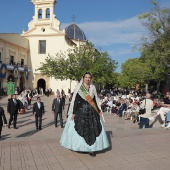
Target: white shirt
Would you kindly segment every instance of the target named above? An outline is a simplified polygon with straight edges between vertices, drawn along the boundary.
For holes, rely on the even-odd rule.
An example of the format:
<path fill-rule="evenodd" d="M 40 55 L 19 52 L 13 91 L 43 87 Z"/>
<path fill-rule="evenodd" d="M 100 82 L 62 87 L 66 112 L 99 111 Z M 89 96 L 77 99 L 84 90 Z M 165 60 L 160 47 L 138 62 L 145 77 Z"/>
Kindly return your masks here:
<path fill-rule="evenodd" d="M 39 110 L 41 105 L 40 102 L 37 102 L 37 103 Z"/>
<path fill-rule="evenodd" d="M 113 103 L 112 101 L 108 101 L 107 104 L 108 106 L 112 107 Z"/>

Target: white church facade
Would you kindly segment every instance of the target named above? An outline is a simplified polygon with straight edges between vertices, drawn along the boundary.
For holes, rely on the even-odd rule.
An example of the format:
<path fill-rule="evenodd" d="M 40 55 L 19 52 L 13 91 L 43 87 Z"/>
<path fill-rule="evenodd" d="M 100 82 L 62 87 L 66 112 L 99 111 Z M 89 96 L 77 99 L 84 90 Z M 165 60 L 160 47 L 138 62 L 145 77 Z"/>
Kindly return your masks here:
<path fill-rule="evenodd" d="M 77 83 L 76 81 L 71 82 L 70 80 L 56 80 L 50 77 L 44 76 L 38 71 L 38 68 L 41 67 L 42 63 L 45 62 L 45 58 L 49 55 L 55 56 L 59 51 L 65 52 L 69 49 L 73 49 L 74 47 L 87 42 L 84 33 L 74 22 L 64 30 L 60 30 L 60 22 L 56 18 L 54 11 L 56 0 L 31 0 L 35 8 L 35 12 L 32 21 L 29 22 L 27 31 L 24 30 L 21 35 L 15 34 L 0 34 L 0 77 L 1 87 L 5 87 L 7 82 L 11 79 L 15 82 L 16 86 L 21 88 L 25 87 L 26 88 L 30 87 L 33 88 L 43 88 L 44 90 L 50 88 L 55 92 L 58 88 L 59 90 L 63 89 L 67 93 L 69 89 L 73 90 Z"/>

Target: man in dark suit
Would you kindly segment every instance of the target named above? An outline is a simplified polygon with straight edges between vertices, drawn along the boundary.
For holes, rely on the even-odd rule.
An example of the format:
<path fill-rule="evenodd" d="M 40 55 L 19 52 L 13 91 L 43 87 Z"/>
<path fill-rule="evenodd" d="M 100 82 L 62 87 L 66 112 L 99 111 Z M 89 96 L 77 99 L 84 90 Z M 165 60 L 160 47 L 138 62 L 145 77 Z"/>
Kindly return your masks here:
<path fill-rule="evenodd" d="M 13 120 L 13 125 L 14 129 L 17 129 L 16 125 L 17 117 L 18 114 L 20 110 L 19 103 L 17 99 L 16 100 L 16 96 L 14 93 L 11 97 L 11 99 L 9 99 L 7 107 L 7 111 L 10 115 L 9 123 L 8 128 L 10 128 L 11 123 Z"/>
<path fill-rule="evenodd" d="M 40 97 L 37 97 L 37 102 L 34 103 L 33 108 L 33 116 L 35 112 L 35 121 L 37 131 L 39 127 L 39 130 L 43 129 L 41 128 L 42 124 L 42 116 L 45 112 L 44 107 L 44 103 L 42 102 L 41 101 Z M 39 121 L 39 125 L 38 123 Z"/>
<path fill-rule="evenodd" d="M 55 127 L 57 127 L 57 124 L 58 114 L 60 118 L 60 122 L 61 128 L 64 128 L 63 123 L 62 116 L 63 102 L 61 98 L 60 99 L 60 95 L 58 92 L 57 96 L 53 101 L 52 106 L 52 110 L 54 113 L 54 119 Z"/>
<path fill-rule="evenodd" d="M 7 123 L 6 117 L 4 113 L 4 110 L 1 106 L 0 109 L 0 137 L 1 139 L 1 135 L 3 124 L 4 121 L 4 124 L 8 124 Z"/>

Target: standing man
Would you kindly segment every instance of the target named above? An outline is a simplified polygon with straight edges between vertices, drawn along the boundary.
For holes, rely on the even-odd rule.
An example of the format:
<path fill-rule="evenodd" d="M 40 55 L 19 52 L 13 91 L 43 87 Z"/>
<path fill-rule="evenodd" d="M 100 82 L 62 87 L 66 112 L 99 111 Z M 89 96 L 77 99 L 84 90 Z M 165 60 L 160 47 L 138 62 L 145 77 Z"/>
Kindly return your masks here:
<path fill-rule="evenodd" d="M 152 116 L 151 113 L 152 108 L 153 110 L 153 101 L 151 99 L 151 94 L 147 93 L 146 95 L 146 99 L 144 99 L 140 105 L 140 109 L 144 109 L 144 108 L 146 109 L 146 113 L 145 113 L 141 115 L 139 115 L 140 122 L 139 123 L 139 129 L 142 129 L 145 124 L 145 128 L 149 128 L 149 121 Z"/>
<path fill-rule="evenodd" d="M 55 127 L 57 127 L 57 124 L 58 114 L 60 118 L 60 122 L 61 128 L 64 128 L 63 124 L 62 115 L 63 103 L 61 97 L 60 99 L 60 94 L 58 93 L 56 97 L 53 101 L 52 106 L 52 110 L 54 113 L 54 117 Z"/>
<path fill-rule="evenodd" d="M 41 101 L 40 97 L 37 97 L 37 102 L 34 103 L 33 108 L 33 116 L 35 112 L 35 121 L 37 131 L 39 127 L 39 130 L 43 129 L 41 128 L 42 124 L 42 116 L 45 112 L 44 107 L 44 103 L 42 102 Z M 39 121 L 39 125 L 38 123 Z"/>
<path fill-rule="evenodd" d="M 4 121 L 4 124 L 7 124 L 7 122 L 4 112 L 4 110 L 1 106 L 0 109 L 0 137 L 1 139 L 1 135 L 3 124 Z"/>
<path fill-rule="evenodd" d="M 17 116 L 20 110 L 19 103 L 17 99 L 16 100 L 16 96 L 14 93 L 11 97 L 11 99 L 9 99 L 7 107 L 7 111 L 10 115 L 9 123 L 8 128 L 10 129 L 11 122 L 13 121 L 13 125 L 14 129 L 18 129 L 16 126 Z"/>

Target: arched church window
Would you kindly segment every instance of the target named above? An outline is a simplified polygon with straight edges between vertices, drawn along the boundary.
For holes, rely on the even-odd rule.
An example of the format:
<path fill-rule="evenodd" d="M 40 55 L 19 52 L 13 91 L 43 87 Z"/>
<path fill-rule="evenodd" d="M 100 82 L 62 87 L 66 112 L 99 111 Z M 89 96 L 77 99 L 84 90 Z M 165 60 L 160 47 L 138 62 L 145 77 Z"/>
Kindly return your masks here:
<path fill-rule="evenodd" d="M 48 7 L 46 10 L 46 18 L 50 18 L 50 9 Z"/>
<path fill-rule="evenodd" d="M 42 9 L 39 9 L 38 12 L 38 19 L 42 19 Z"/>

